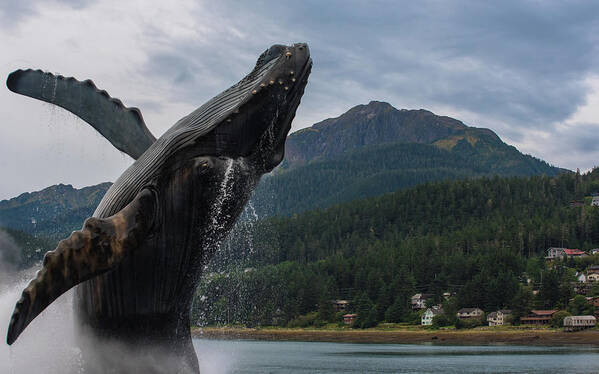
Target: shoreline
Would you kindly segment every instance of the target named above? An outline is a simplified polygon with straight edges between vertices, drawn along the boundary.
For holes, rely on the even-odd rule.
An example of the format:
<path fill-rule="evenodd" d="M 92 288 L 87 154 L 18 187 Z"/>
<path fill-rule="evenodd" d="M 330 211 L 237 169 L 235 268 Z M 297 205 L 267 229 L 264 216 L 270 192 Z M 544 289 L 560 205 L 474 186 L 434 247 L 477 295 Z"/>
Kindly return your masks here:
<path fill-rule="evenodd" d="M 191 328 L 192 338 L 236 340 L 286 341 L 325 342 L 350 343 L 421 344 L 472 345 L 501 344 L 526 345 L 592 345 L 599 346 L 599 330 L 590 330 L 575 332 L 567 332 L 545 329 L 507 330 L 405 330 L 398 329 L 388 330 L 369 329 L 365 330 L 290 329 L 268 329 L 204 327 L 206 328 Z"/>

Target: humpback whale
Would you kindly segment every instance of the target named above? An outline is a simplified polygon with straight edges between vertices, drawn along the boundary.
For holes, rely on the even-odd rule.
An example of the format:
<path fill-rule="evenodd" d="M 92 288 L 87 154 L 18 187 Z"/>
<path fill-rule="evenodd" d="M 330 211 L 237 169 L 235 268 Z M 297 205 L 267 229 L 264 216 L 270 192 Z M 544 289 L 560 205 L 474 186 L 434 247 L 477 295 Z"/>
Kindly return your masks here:
<path fill-rule="evenodd" d="M 261 176 L 276 167 L 283 160 L 285 141 L 308 80 L 312 64 L 307 43 L 289 45 L 274 45 L 261 54 L 251 72 L 237 83 L 177 122 L 157 139 L 148 131 L 139 109 L 126 107 L 90 81 L 81 81 L 36 70 L 18 70 L 8 75 L 7 86 L 11 91 L 57 105 L 77 115 L 92 126 L 118 149 L 136 160 L 116 181 L 106 193 L 92 216 L 85 221 L 81 230 L 74 232 L 45 255 L 41 269 L 25 289 L 17 303 L 9 324 L 7 343 L 12 344 L 35 317 L 57 298 L 75 286 L 73 303 L 78 329 L 94 337 L 95 342 L 115 342 L 134 351 L 144 352 L 151 350 L 171 357 L 180 365 L 169 372 L 200 372 L 190 334 L 190 309 L 194 291 L 205 266 L 235 223 Z M 114 351 L 103 354 L 89 344 L 82 343 L 82 355 L 89 372 L 152 372 L 153 368 L 123 363 L 128 357 L 118 357 Z"/>

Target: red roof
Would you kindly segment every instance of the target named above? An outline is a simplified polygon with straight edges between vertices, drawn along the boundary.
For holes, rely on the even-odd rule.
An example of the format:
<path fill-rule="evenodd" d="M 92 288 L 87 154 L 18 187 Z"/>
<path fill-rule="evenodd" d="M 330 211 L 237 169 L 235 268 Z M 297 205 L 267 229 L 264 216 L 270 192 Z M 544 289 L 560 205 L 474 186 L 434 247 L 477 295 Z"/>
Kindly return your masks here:
<path fill-rule="evenodd" d="M 564 252 L 568 255 L 582 255 L 586 253 L 577 249 L 572 249 L 564 248 Z"/>
<path fill-rule="evenodd" d="M 538 316 L 550 316 L 557 312 L 557 310 L 531 310 L 531 314 Z"/>

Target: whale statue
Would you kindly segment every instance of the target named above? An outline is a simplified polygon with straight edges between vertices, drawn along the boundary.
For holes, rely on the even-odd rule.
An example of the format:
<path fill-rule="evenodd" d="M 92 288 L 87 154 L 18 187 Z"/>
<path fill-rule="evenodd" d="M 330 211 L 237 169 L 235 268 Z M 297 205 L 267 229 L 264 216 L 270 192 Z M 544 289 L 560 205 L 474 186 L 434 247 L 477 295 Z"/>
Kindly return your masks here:
<path fill-rule="evenodd" d="M 92 343 L 81 342 L 81 350 L 86 372 L 185 372 L 196 373 L 200 370 L 190 334 L 190 310 L 193 296 L 203 269 L 233 226 L 262 175 L 269 172 L 283 160 L 286 138 L 305 88 L 312 65 L 308 45 L 300 43 L 289 46 L 274 45 L 262 53 L 252 71 L 237 83 L 177 122 L 157 140 L 148 130 L 138 109 L 124 107 L 122 103 L 96 87 L 92 81 L 81 81 L 35 70 L 18 70 L 8 75 L 7 86 L 11 91 L 60 106 L 85 120 L 117 148 L 136 160 L 116 181 L 106 193 L 92 216 L 85 221 L 81 230 L 74 232 L 44 256 L 42 268 L 24 290 L 16 305 L 9 324 L 7 343 L 12 344 L 35 317 L 63 293 L 75 286 L 73 304 L 77 328 L 94 339 Z M 125 355 L 118 356 L 119 349 L 102 352 L 97 346 L 113 343 L 127 352 L 152 352 L 170 359 L 178 367 L 161 369 L 142 363 L 131 363 Z"/>

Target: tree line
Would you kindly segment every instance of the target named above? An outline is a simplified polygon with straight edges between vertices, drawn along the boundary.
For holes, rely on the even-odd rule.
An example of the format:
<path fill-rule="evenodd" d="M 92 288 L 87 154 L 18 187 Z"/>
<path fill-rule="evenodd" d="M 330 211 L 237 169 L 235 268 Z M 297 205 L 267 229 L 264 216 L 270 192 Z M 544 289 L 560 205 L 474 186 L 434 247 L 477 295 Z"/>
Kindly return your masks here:
<path fill-rule="evenodd" d="M 599 246 L 599 207 L 570 207 L 570 201 L 583 199 L 599 189 L 599 169 L 587 174 L 563 174 L 555 177 L 501 178 L 497 177 L 430 183 L 389 194 L 286 217 L 276 217 L 256 222 L 244 221 L 237 226 L 234 234 L 220 250 L 199 287 L 193 310 L 193 320 L 200 324 L 238 323 L 248 325 L 280 325 L 337 321 L 340 315 L 331 312 L 333 299 L 348 298 L 359 315 L 359 325 L 367 327 L 381 322 L 414 322 L 417 317 L 409 306 L 409 298 L 417 292 L 432 294 L 431 302 L 444 302 L 443 293 L 449 292 L 455 295 L 445 308 L 478 307 L 486 311 L 510 308 L 523 315 L 531 308 L 568 308 L 574 293 L 571 285 L 575 272 L 595 262 L 596 258 L 566 261 L 548 267 L 543 257 L 548 246 L 562 246 L 587 250 Z"/>

